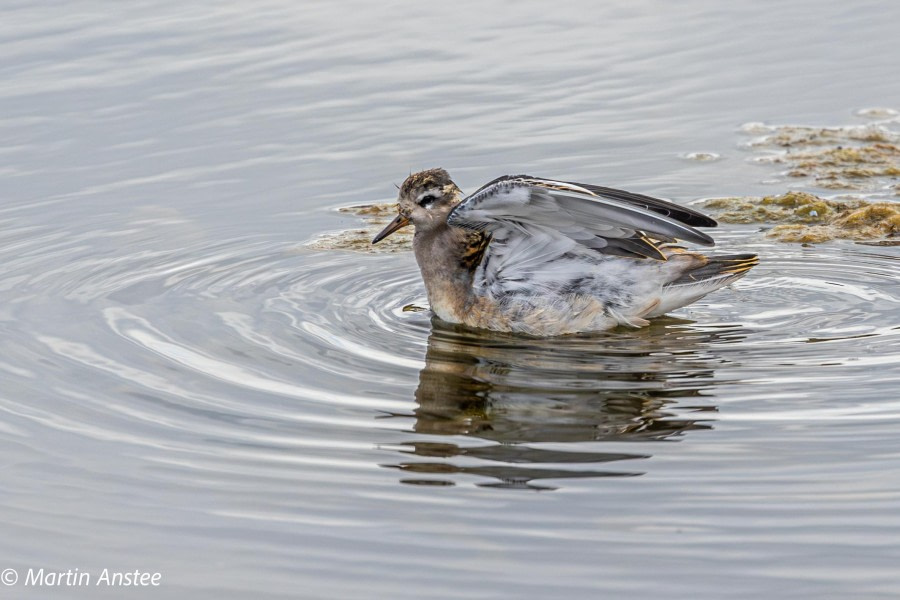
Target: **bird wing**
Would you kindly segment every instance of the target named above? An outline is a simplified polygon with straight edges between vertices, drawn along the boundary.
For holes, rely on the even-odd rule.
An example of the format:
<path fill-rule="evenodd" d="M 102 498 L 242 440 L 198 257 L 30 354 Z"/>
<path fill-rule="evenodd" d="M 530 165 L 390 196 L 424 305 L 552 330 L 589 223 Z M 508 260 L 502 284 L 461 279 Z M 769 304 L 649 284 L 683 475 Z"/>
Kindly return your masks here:
<path fill-rule="evenodd" d="M 716 226 L 716 221 L 700 213 L 667 201 L 605 187 L 544 179 L 525 175 L 501 177 L 490 182 L 465 199 L 451 211 L 447 221 L 450 225 L 476 231 L 489 231 L 497 241 L 502 240 L 508 245 L 527 240 L 545 245 L 555 241 L 557 250 L 576 244 L 607 254 L 666 260 L 655 242 L 672 242 L 678 239 L 708 246 L 714 245 L 713 239 L 693 226 Z"/>

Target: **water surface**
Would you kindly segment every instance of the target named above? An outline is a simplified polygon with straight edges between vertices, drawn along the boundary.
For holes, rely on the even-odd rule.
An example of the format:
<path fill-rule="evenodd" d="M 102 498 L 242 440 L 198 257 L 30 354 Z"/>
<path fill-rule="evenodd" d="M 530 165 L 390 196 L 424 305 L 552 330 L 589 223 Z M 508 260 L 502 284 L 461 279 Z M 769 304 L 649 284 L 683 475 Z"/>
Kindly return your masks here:
<path fill-rule="evenodd" d="M 900 411 L 900 248 L 837 242 L 808 247 L 772 242 L 755 225 L 725 226 L 716 234 L 721 252 L 756 251 L 763 261 L 746 279 L 642 330 L 536 340 L 452 328 L 403 307 L 427 303 L 412 255 L 317 251 L 304 244 L 320 233 L 358 225 L 337 207 L 389 199 L 408 171 L 443 165 L 466 191 L 506 171 L 608 184 L 688 202 L 707 196 L 782 193 L 786 185 L 771 166 L 754 164 L 739 129 L 747 121 L 831 125 L 868 122 L 858 109 L 899 106 L 895 3 L 764 2 L 732 7 L 709 2 L 584 4 L 550 13 L 542 3 L 457 4 L 441 8 L 411 3 L 178 3 L 159 0 L 112 7 L 103 3 L 8 2 L 0 10 L 5 29 L 0 35 L 0 177 L 0 453 L 2 460 L 0 568 L 160 571 L 163 585 L 147 594 L 197 598 L 532 598 L 661 597 L 892 598 L 900 594 L 900 460 L 896 441 Z M 21 584 L 0 592 L 11 597 L 125 597 L 137 591 L 89 588 L 29 590 Z M 713 153 L 719 160 L 690 160 L 691 153 Z"/>

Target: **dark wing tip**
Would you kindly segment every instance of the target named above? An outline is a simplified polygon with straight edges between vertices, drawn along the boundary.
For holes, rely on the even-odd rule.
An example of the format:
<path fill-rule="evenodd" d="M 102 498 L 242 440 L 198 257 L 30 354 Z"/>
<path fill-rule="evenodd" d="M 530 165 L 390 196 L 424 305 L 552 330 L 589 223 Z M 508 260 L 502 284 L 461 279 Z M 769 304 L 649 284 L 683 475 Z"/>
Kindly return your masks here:
<path fill-rule="evenodd" d="M 694 209 L 679 205 L 669 201 L 623 190 L 590 184 L 566 182 L 586 189 L 597 195 L 629 203 L 663 215 L 672 218 L 692 227 L 717 227 L 718 221 Z"/>

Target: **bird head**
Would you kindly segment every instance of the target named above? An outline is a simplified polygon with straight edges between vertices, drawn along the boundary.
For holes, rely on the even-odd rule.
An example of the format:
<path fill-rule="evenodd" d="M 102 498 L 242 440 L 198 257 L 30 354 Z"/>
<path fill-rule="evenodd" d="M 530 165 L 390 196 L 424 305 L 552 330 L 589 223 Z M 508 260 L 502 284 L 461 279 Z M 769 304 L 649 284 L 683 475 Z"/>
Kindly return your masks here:
<path fill-rule="evenodd" d="M 373 245 L 394 232 L 412 223 L 418 232 L 427 231 L 446 224 L 447 217 L 453 208 L 459 203 L 461 192 L 444 169 L 436 168 L 415 173 L 409 176 L 400 187 L 398 198 L 398 215 L 372 241 Z"/>

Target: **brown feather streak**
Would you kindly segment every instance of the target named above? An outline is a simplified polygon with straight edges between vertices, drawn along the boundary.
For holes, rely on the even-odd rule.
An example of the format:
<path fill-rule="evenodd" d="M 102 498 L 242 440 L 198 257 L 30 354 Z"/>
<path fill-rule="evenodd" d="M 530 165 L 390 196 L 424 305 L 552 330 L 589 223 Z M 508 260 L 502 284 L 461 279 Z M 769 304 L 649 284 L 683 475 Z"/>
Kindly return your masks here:
<path fill-rule="evenodd" d="M 479 232 L 473 232 L 466 235 L 466 245 L 460 258 L 460 262 L 463 267 L 470 271 L 474 271 L 480 263 L 491 240 L 490 234 Z"/>

